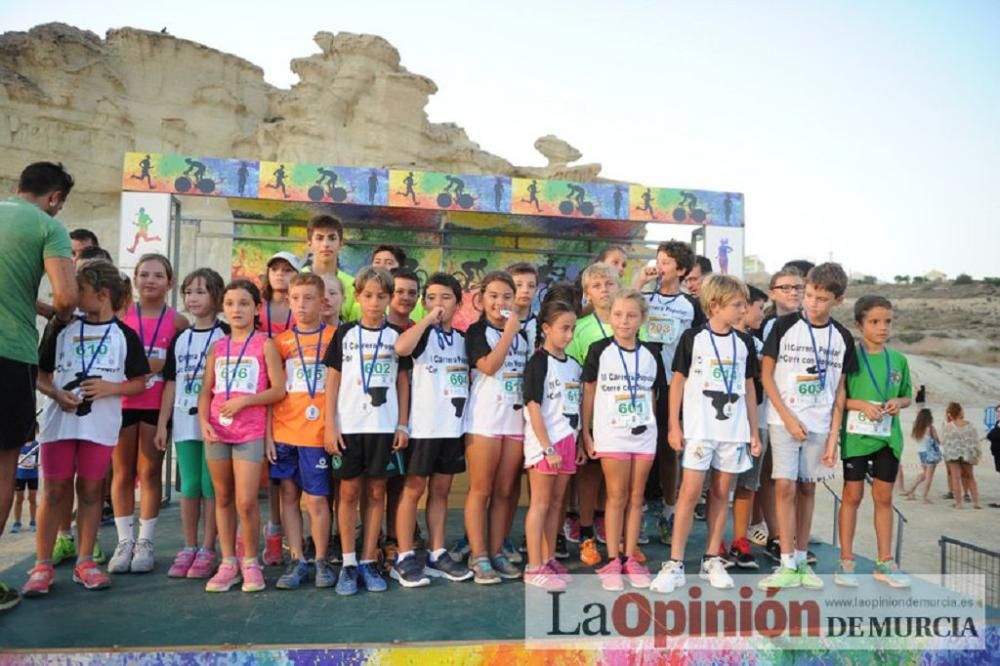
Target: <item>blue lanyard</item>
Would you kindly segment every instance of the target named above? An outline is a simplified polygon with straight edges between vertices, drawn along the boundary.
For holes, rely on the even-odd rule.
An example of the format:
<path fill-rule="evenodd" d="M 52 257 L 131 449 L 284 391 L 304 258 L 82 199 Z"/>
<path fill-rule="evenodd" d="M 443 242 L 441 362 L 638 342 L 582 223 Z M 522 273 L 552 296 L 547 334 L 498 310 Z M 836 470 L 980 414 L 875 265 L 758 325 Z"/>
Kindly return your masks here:
<path fill-rule="evenodd" d="M 603 340 L 609 337 L 603 326 L 602 322 L 596 313 L 592 314 L 601 332 L 602 338 Z"/>
<path fill-rule="evenodd" d="M 806 313 L 802 313 L 802 319 L 806 322 L 810 335 L 821 390 L 825 389 L 827 373 L 829 368 L 832 339 L 833 325 L 832 321 L 827 323 L 828 329 L 828 340 L 826 354 L 826 364 L 821 367 L 819 353 L 817 347 L 812 325 L 805 314 Z"/>
<path fill-rule="evenodd" d="M 734 393 L 735 380 L 737 364 L 737 357 L 736 336 L 732 330 L 728 335 L 732 340 L 732 357 L 731 370 L 728 378 L 719 352 L 715 340 L 715 334 L 709 326 L 705 326 L 708 330 L 715 357 L 718 362 L 720 371 L 723 376 L 723 381 L 727 396 L 732 396 Z"/>
<path fill-rule="evenodd" d="M 454 329 L 447 333 L 440 327 L 434 327 L 434 331 L 441 349 L 446 350 L 454 345 Z"/>
<path fill-rule="evenodd" d="M 885 358 L 886 368 L 886 375 L 885 388 L 884 392 L 878 384 L 862 342 L 859 347 L 863 361 L 866 367 L 869 376 L 876 391 L 882 399 L 883 404 L 889 400 L 891 389 L 891 360 L 889 354 L 888 347 L 884 348 L 883 354 Z"/>
<path fill-rule="evenodd" d="M 232 384 L 234 383 L 235 374 L 239 369 L 246 350 L 255 333 L 252 330 L 244 343 L 237 359 L 236 370 L 234 373 L 230 373 L 230 364 L 231 336 L 227 337 L 226 342 L 226 376 L 225 381 L 226 397 L 227 401 L 230 397 Z"/>
<path fill-rule="evenodd" d="M 669 306 L 683 294 L 680 292 L 671 296 L 664 295 L 659 293 L 660 283 L 658 279 L 655 291 L 650 293 L 649 301 L 652 303 L 654 299 L 663 301 L 665 305 Z"/>
<path fill-rule="evenodd" d="M 163 320 L 168 309 L 165 303 L 159 317 L 146 353 L 147 359 L 152 355 L 157 337 Z M 145 344 L 142 319 L 142 314 L 140 304 L 136 302 L 136 311 L 138 323 L 138 329 L 139 336 L 143 344 Z"/>
<path fill-rule="evenodd" d="M 318 331 L 308 332 L 303 332 L 303 334 L 317 334 L 316 354 L 314 361 L 313 380 L 311 384 L 304 357 L 302 346 L 299 340 L 299 332 L 297 326 L 292 328 L 296 343 L 298 355 L 302 366 L 308 393 L 311 399 L 314 399 L 318 388 L 318 371 L 321 364 L 321 355 L 322 335 L 325 328 L 325 323 L 321 323 Z"/>
<path fill-rule="evenodd" d="M 93 354 L 88 364 L 85 359 L 85 347 L 84 343 L 85 335 L 85 322 L 82 317 L 80 320 L 80 349 L 82 372 L 82 377 L 88 377 L 89 373 L 101 352 L 101 350 L 108 338 L 111 328 L 114 324 L 114 321 L 106 325 L 103 335 Z"/>
<path fill-rule="evenodd" d="M 630 396 L 633 409 L 635 409 L 637 403 L 639 376 L 639 351 L 640 345 L 637 339 L 634 355 L 634 373 L 634 383 L 628 373 L 627 365 L 622 347 L 618 344 L 617 340 L 613 340 L 620 357 L 627 386 Z"/>
<path fill-rule="evenodd" d="M 364 368 L 364 356 L 362 330 L 364 327 L 359 323 L 357 327 L 358 331 L 358 339 L 359 361 L 361 372 L 361 377 L 364 393 L 368 395 L 370 383 L 374 368 L 377 362 L 383 334 L 387 323 L 383 323 L 379 331 L 371 364 L 366 375 Z"/>
<path fill-rule="evenodd" d="M 188 374 L 188 378 L 185 383 L 185 387 L 186 393 L 190 393 L 199 371 L 207 355 L 208 348 L 212 342 L 215 332 L 219 325 L 217 320 L 210 330 L 202 351 L 192 373 L 189 363 L 191 353 L 191 348 L 193 341 L 193 337 L 195 330 L 193 325 L 189 331 L 186 358 L 186 366 L 185 370 Z"/>
<path fill-rule="evenodd" d="M 272 329 L 271 308 L 271 302 L 267 300 L 266 305 L 267 329 L 269 338 L 273 337 Z M 285 328 L 286 330 L 290 327 L 292 314 L 290 307 L 286 320 Z"/>

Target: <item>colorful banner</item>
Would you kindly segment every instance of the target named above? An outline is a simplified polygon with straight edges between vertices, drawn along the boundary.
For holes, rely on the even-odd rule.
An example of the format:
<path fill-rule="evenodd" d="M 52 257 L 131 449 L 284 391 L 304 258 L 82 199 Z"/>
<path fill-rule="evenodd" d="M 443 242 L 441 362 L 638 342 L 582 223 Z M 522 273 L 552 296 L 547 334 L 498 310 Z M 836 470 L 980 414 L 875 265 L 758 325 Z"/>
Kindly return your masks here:
<path fill-rule="evenodd" d="M 388 172 L 384 169 L 345 167 L 300 163 L 292 163 L 261 161 L 258 198 L 265 199 L 351 204 L 374 206 L 385 206 L 388 200 L 386 187 Z"/>
<path fill-rule="evenodd" d="M 732 227 L 744 227 L 744 206 L 743 195 L 739 193 L 716 192 L 700 190 L 687 190 L 664 188 L 653 188 L 637 185 L 631 185 L 629 195 L 630 205 L 628 218 L 634 221 L 680 224 L 710 225 Z"/>
<path fill-rule="evenodd" d="M 259 167 L 257 161 L 170 155 L 153 153 L 127 153 L 125 157 L 122 188 L 126 190 L 207 196 L 236 197 L 257 197 Z"/>
<path fill-rule="evenodd" d="M 389 206 L 445 210 L 488 212 L 510 212 L 511 183 L 508 177 L 500 176 L 459 175 L 441 172 L 401 170 L 392 169 L 389 173 Z"/>
<path fill-rule="evenodd" d="M 118 266 L 122 269 L 128 271 L 134 268 L 139 257 L 148 253 L 168 254 L 171 205 L 171 195 L 163 193 L 123 192 L 121 196 L 120 211 Z"/>
<path fill-rule="evenodd" d="M 522 178 L 512 178 L 513 195 L 511 209 L 515 214 L 584 218 L 617 219 L 628 219 L 629 199 L 628 185 L 608 183 L 578 183 L 569 181 Z"/>

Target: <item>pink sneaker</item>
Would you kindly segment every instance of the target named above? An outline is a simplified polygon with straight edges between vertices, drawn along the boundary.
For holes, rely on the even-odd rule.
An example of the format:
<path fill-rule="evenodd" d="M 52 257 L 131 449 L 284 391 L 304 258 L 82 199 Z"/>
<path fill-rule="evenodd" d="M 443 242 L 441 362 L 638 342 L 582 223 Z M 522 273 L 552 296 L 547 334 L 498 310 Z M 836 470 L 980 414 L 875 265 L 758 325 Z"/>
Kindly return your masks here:
<path fill-rule="evenodd" d="M 216 555 L 213 550 L 199 549 L 196 554 L 194 560 L 186 574 L 186 578 L 193 579 L 205 579 L 211 577 L 215 569 L 216 559 Z"/>
<path fill-rule="evenodd" d="M 177 554 L 167 573 L 168 577 L 175 578 L 185 578 L 193 563 L 196 555 L 196 550 L 181 549 Z"/>
<path fill-rule="evenodd" d="M 29 579 L 22 588 L 21 592 L 24 597 L 36 597 L 48 594 L 50 588 L 54 577 L 54 567 L 50 564 L 37 564 L 29 571 Z"/>
<path fill-rule="evenodd" d="M 580 522 L 578 518 L 567 516 L 563 525 L 563 534 L 566 540 L 572 543 L 580 543 L 581 535 Z"/>
<path fill-rule="evenodd" d="M 256 558 L 244 561 L 241 567 L 243 579 L 242 592 L 256 592 L 264 590 L 266 586 L 261 567 Z"/>
<path fill-rule="evenodd" d="M 232 586 L 241 582 L 240 569 L 236 562 L 229 560 L 221 563 L 216 573 L 208 582 L 205 588 L 207 592 L 225 592 L 230 590 Z"/>
<path fill-rule="evenodd" d="M 523 577 L 525 584 L 537 587 L 547 591 L 561 591 L 566 589 L 566 583 L 556 574 L 544 565 L 536 569 L 530 570 L 525 570 Z"/>
<path fill-rule="evenodd" d="M 594 532 L 597 539 L 600 543 L 604 544 L 606 543 L 605 520 L 603 516 L 596 516 L 594 522 Z"/>
<path fill-rule="evenodd" d="M 86 560 L 75 567 L 73 571 L 73 581 L 82 584 L 87 590 L 101 590 L 110 587 L 111 583 L 110 579 L 93 560 Z"/>
<path fill-rule="evenodd" d="M 552 573 L 558 576 L 566 585 L 572 581 L 572 574 L 560 563 L 554 558 L 552 558 L 544 564 L 543 567 L 548 569 Z"/>
<path fill-rule="evenodd" d="M 633 588 L 644 589 L 649 587 L 651 580 L 648 568 L 632 557 L 629 557 L 623 568 L 630 584 Z"/>
<path fill-rule="evenodd" d="M 615 557 L 610 560 L 604 567 L 596 570 L 601 580 L 602 588 L 608 591 L 620 591 L 624 590 L 624 585 L 622 575 L 623 568 L 619 558 Z"/>
<path fill-rule="evenodd" d="M 265 566 L 281 565 L 284 561 L 284 557 L 282 549 L 282 535 L 267 535 L 263 562 Z"/>

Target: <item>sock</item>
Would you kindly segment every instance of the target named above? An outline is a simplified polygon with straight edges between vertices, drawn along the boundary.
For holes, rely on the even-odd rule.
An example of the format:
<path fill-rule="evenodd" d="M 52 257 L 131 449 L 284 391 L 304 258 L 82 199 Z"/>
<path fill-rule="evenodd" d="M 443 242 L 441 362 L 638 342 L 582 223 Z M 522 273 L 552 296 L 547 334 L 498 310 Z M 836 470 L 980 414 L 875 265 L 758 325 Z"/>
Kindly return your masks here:
<path fill-rule="evenodd" d="M 277 536 L 282 534 L 282 528 L 280 524 L 276 524 L 269 521 L 268 523 L 267 534 L 269 536 Z"/>
<path fill-rule="evenodd" d="M 200 549 L 196 546 L 185 546 L 183 550 L 189 552 L 196 552 Z"/>
<path fill-rule="evenodd" d="M 591 525 L 581 525 L 581 539 L 587 539 L 594 538 L 594 527 L 591 523 Z"/>
<path fill-rule="evenodd" d="M 81 555 L 77 557 L 76 565 L 78 566 L 82 563 L 88 561 L 93 561 L 93 556 L 91 555 Z"/>
<path fill-rule="evenodd" d="M 53 560 L 51 559 L 46 559 L 44 560 L 36 560 L 36 566 L 44 566 L 42 565 L 52 566 L 53 564 Z"/>
<path fill-rule="evenodd" d="M 670 518 L 674 513 L 675 507 L 672 505 L 664 504 L 661 513 L 662 518 L 666 521 L 670 519 Z"/>
<path fill-rule="evenodd" d="M 446 548 L 440 548 L 431 552 L 429 556 L 431 562 L 437 562 L 440 558 L 442 556 L 448 552 Z"/>
<path fill-rule="evenodd" d="M 794 570 L 797 569 L 797 562 L 794 553 L 788 554 L 782 553 L 780 557 L 781 557 L 781 565 L 786 568 Z"/>
<path fill-rule="evenodd" d="M 225 557 L 223 560 L 224 563 L 226 563 L 234 565 L 238 565 L 238 560 L 235 556 L 231 556 L 229 557 Z"/>
<path fill-rule="evenodd" d="M 407 557 L 411 557 L 415 555 L 415 551 L 411 550 L 400 552 L 397 555 L 397 562 L 401 562 L 407 558 Z"/>
<path fill-rule="evenodd" d="M 807 551 L 794 550 L 794 554 L 796 565 L 806 562 L 807 558 Z"/>
<path fill-rule="evenodd" d="M 363 559 L 359 561 L 359 565 L 374 564 L 376 560 L 372 559 Z"/>
<path fill-rule="evenodd" d="M 684 564 L 682 560 L 676 559 L 670 559 L 670 561 L 676 564 L 678 569 L 681 571 L 685 570 L 684 569 Z"/>
<path fill-rule="evenodd" d="M 138 538 L 147 540 L 151 542 L 154 541 L 155 529 L 158 518 L 144 519 L 140 519 L 140 524 Z"/>
<path fill-rule="evenodd" d="M 348 553 L 342 553 L 344 567 L 351 566 L 357 566 L 358 564 L 355 551 Z"/>
<path fill-rule="evenodd" d="M 257 559 L 256 557 L 252 556 L 247 556 L 249 557 L 244 557 L 241 564 L 246 565 L 256 563 Z"/>
<path fill-rule="evenodd" d="M 119 517 L 114 518 L 116 528 L 118 535 L 118 541 L 133 541 L 133 526 L 134 518 L 131 514 L 127 516 Z"/>

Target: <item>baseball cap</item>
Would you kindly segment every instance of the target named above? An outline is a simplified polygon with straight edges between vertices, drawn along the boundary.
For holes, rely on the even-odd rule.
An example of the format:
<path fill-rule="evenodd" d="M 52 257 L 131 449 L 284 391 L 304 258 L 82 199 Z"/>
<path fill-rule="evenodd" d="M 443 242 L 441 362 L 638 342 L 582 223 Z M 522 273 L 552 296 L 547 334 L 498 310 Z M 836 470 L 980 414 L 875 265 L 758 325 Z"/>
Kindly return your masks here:
<path fill-rule="evenodd" d="M 301 271 L 301 262 L 292 252 L 282 251 L 276 253 L 269 258 L 267 262 L 268 268 L 275 260 L 283 260 L 287 262 L 297 271 Z"/>

